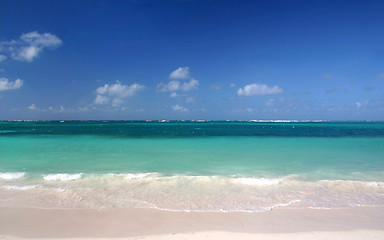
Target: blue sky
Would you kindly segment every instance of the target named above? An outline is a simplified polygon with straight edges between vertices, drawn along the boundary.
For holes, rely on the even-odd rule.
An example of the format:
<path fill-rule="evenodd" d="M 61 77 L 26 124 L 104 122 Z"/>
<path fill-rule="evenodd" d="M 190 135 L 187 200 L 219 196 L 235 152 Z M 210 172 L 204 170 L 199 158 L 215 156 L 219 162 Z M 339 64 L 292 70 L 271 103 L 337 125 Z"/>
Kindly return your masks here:
<path fill-rule="evenodd" d="M 39 120 L 72 119 L 215 119 L 315 119 L 338 120 L 384 120 L 384 13 L 384 1 L 234 1 L 187 0 L 77 1 L 40 1 L 0 0 L 0 120 L 26 119 Z"/>

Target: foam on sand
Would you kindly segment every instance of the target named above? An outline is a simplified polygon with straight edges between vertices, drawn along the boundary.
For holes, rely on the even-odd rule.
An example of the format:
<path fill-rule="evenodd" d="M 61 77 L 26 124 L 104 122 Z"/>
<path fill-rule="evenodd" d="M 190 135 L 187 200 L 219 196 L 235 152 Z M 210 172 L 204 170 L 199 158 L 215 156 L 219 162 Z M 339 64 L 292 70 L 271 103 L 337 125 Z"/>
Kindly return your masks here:
<path fill-rule="evenodd" d="M 134 179 L 139 179 L 149 177 L 147 176 L 151 175 L 151 173 L 136 173 L 132 174 L 125 174 L 125 179 L 129 180 Z"/>
<path fill-rule="evenodd" d="M 83 174 L 81 173 L 77 173 L 79 174 L 53 174 L 43 175 L 44 180 L 49 181 L 69 181 L 76 180 L 81 178 Z"/>
<path fill-rule="evenodd" d="M 25 172 L 3 172 L 5 173 L 0 173 L 0 179 L 5 180 L 13 180 L 23 178 L 25 176 Z"/>
<path fill-rule="evenodd" d="M 284 179 L 279 179 L 261 178 L 235 178 L 231 180 L 237 183 L 248 185 L 264 186 L 268 186 L 277 185 L 281 183 Z"/>
<path fill-rule="evenodd" d="M 4 186 L 2 187 L 8 190 L 28 190 L 33 189 L 39 186 L 37 185 L 29 185 L 25 186 Z"/>

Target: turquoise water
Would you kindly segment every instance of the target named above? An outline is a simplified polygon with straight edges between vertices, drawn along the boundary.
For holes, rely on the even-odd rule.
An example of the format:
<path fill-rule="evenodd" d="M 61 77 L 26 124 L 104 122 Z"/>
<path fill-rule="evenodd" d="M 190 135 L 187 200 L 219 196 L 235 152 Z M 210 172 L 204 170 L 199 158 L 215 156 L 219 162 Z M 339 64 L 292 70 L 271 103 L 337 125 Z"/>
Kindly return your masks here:
<path fill-rule="evenodd" d="M 133 192 L 144 201 L 160 208 L 172 208 L 172 203 L 164 203 L 165 198 L 188 198 L 192 203 L 185 203 L 188 209 L 204 209 L 204 203 L 198 204 L 193 200 L 195 192 L 204 185 L 212 194 L 220 188 L 218 195 L 230 197 L 236 196 L 246 202 L 250 202 L 249 195 L 258 196 L 262 199 L 269 195 L 272 206 L 278 204 L 296 203 L 292 197 L 284 201 L 277 201 L 290 195 L 301 193 L 307 202 L 305 206 L 341 206 L 345 196 L 331 203 L 316 202 L 312 193 L 312 200 L 300 190 L 308 187 L 307 191 L 322 191 L 325 179 L 328 189 L 343 180 L 345 190 L 352 188 L 371 200 L 363 204 L 379 205 L 384 202 L 380 196 L 384 179 L 384 122 L 304 122 L 206 121 L 202 122 L 188 121 L 161 122 L 155 121 L 132 122 L 128 121 L 67 121 L 65 122 L 0 122 L 0 185 L 11 194 L 16 190 L 29 190 L 24 192 L 31 192 L 48 188 L 57 189 L 70 189 L 80 194 L 86 193 L 85 189 L 104 189 L 104 199 L 109 193 L 110 189 L 119 186 L 114 193 L 120 193 L 113 199 L 127 199 Z M 243 203 L 236 202 L 225 208 L 236 209 L 255 209 Z M 146 199 L 156 192 L 164 194 L 160 200 Z M 360 204 L 360 200 L 346 193 L 353 204 Z M 136 206 L 131 198 L 123 207 Z M 283 196 L 277 197 L 272 190 L 277 191 Z M 138 188 L 131 189 L 138 184 L 146 190 Z M 255 193 L 259 187 L 264 187 L 263 191 Z M 79 185 L 84 184 L 84 189 L 78 190 Z M 101 199 L 98 206 L 106 205 Z M 362 187 L 361 182 L 366 183 L 368 187 Z M 325 193 L 339 195 L 340 192 Z M 200 196 L 211 196 L 201 192 Z M 222 207 L 222 203 L 213 208 Z M 373 185 L 380 189 L 372 189 Z"/>
<path fill-rule="evenodd" d="M 315 178 L 336 178 L 345 179 L 351 177 L 350 173 L 360 172 L 365 174 L 362 178 L 375 179 L 377 173 L 384 172 L 384 122 L 378 122 L 293 122 L 287 123 L 221 122 L 91 122 L 3 122 L 0 125 L 0 172 L 63 173 L 122 173 L 157 172 L 165 174 L 212 175 L 276 176 L 294 174 L 300 174 Z"/>

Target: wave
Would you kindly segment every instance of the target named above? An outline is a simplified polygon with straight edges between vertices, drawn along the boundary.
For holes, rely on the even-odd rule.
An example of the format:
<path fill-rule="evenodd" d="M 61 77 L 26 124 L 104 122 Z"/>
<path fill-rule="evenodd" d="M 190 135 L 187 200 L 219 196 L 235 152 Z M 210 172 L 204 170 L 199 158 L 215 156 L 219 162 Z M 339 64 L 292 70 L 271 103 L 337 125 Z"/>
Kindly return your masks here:
<path fill-rule="evenodd" d="M 221 212 L 226 213 L 241 212 L 252 213 L 269 211 L 280 207 L 285 207 L 293 205 L 293 204 L 301 202 L 301 200 L 294 200 L 287 203 L 280 203 L 267 207 L 262 207 L 256 210 L 238 209 L 228 209 L 222 208 L 215 210 L 206 210 L 186 209 L 174 209 L 158 207 L 154 206 L 149 208 L 160 210 L 162 211 L 177 212 L 184 212 L 188 213 L 205 212 Z"/>
<path fill-rule="evenodd" d="M 170 182 L 186 181 L 196 183 L 209 183 L 238 184 L 251 187 L 253 186 L 266 187 L 270 186 L 272 187 L 283 183 L 287 185 L 308 184 L 333 185 L 363 185 L 371 187 L 384 187 L 384 182 L 380 181 L 347 180 L 335 179 L 313 180 L 305 179 L 307 178 L 296 174 L 292 174 L 283 176 L 269 177 L 257 177 L 233 175 L 193 175 L 177 174 L 171 175 L 154 172 L 139 172 L 137 173 L 107 173 L 103 174 L 79 173 L 71 174 L 73 173 L 58 173 L 42 175 L 43 179 L 47 181 L 63 181 L 84 180 L 91 179 L 95 181 L 103 179 L 113 179 L 115 180 L 129 183 L 131 181 L 135 182 L 139 180 L 144 180 L 149 182 L 154 181 L 172 181 Z M 0 179 L 8 180 L 21 178 L 24 177 L 25 173 L 18 173 L 0 173 Z"/>
<path fill-rule="evenodd" d="M 374 181 L 372 182 L 367 182 L 365 183 L 369 186 L 379 187 L 380 186 L 384 186 L 384 182 L 378 182 Z"/>
<path fill-rule="evenodd" d="M 8 190 L 28 190 L 33 189 L 39 186 L 40 185 L 29 185 L 25 186 L 4 186 L 2 187 Z"/>
<path fill-rule="evenodd" d="M 263 208 L 266 210 L 272 210 L 276 208 L 289 206 L 294 204 L 297 203 L 301 202 L 301 200 L 294 200 L 292 201 L 291 201 L 287 203 L 281 203 L 273 205 L 274 206 Z"/>
<path fill-rule="evenodd" d="M 346 184 L 357 184 L 364 185 L 372 187 L 382 187 L 384 186 L 384 182 L 378 181 L 366 181 L 348 180 L 321 180 L 317 182 L 330 185 L 333 184 L 337 185 Z"/>
<path fill-rule="evenodd" d="M 246 178 L 247 177 L 224 176 L 197 176 L 181 175 L 165 176 L 158 173 L 137 173 L 133 174 L 122 174 L 126 180 L 144 179 L 151 180 L 168 180 L 179 181 L 177 180 L 183 181 L 188 180 L 186 181 L 201 182 L 205 182 L 207 183 L 211 181 L 214 182 L 221 182 L 234 183 L 253 186 L 268 186 L 277 185 L 284 181 L 284 178 L 256 178 L 252 177 Z"/>
<path fill-rule="evenodd" d="M 116 173 L 102 174 L 80 173 L 33 174 L 29 172 L 27 178 L 13 182 L 0 182 L 0 196 L 10 202 L 23 202 L 23 196 L 27 202 L 32 196 L 37 198 L 36 205 L 45 204 L 58 207 L 81 207 L 101 209 L 110 208 L 153 208 L 170 211 L 199 212 L 258 212 L 271 210 L 284 207 L 305 208 L 345 208 L 359 206 L 383 206 L 384 183 L 379 179 L 375 181 L 329 180 L 311 181 L 298 175 L 275 176 L 261 175 L 257 176 L 235 175 L 198 176 L 177 174 L 169 175 L 154 172 L 144 173 Z M 23 176 L 24 173 L 12 173 L 13 178 Z"/>
<path fill-rule="evenodd" d="M 235 178 L 231 181 L 238 183 L 248 185 L 267 186 L 277 185 L 281 183 L 284 179 L 283 178 L 279 179 L 258 178 L 257 178 Z"/>
<path fill-rule="evenodd" d="M 0 173 L 0 179 L 5 180 L 13 180 L 23 178 L 25 176 L 25 172 L 2 172 L 4 173 Z"/>
<path fill-rule="evenodd" d="M 44 180 L 49 181 L 70 181 L 80 179 L 82 177 L 83 173 L 78 173 L 76 174 L 53 174 L 43 175 Z"/>
<path fill-rule="evenodd" d="M 123 174 L 125 175 L 125 179 L 129 180 L 132 179 L 138 179 L 145 178 L 151 175 L 151 173 L 137 173 L 133 174 Z"/>

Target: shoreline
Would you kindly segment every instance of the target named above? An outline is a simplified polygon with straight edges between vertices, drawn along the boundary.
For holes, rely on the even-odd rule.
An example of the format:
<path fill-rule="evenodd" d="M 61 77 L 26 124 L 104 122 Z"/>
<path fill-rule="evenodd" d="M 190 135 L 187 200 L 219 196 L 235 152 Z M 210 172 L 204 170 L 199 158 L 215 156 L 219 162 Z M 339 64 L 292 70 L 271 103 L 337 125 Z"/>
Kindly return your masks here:
<path fill-rule="evenodd" d="M 0 212 L 0 238 L 128 238 L 143 237 L 143 239 L 207 239 L 222 236 L 234 239 L 250 239 L 256 236 L 265 237 L 277 237 L 275 239 L 283 239 L 288 237 L 292 239 L 304 239 L 309 236 L 314 237 L 325 237 L 314 239 L 338 238 L 342 237 L 346 239 L 355 236 L 361 236 L 355 239 L 372 239 L 360 237 L 369 236 L 384 239 L 384 207 L 359 207 L 347 209 L 307 209 L 281 208 L 268 211 L 255 213 L 237 212 L 175 212 L 152 209 L 116 209 L 103 211 L 92 209 L 51 209 L 20 207 L 1 207 Z"/>

